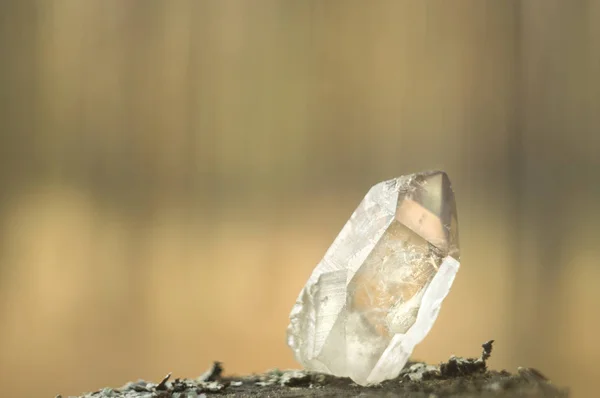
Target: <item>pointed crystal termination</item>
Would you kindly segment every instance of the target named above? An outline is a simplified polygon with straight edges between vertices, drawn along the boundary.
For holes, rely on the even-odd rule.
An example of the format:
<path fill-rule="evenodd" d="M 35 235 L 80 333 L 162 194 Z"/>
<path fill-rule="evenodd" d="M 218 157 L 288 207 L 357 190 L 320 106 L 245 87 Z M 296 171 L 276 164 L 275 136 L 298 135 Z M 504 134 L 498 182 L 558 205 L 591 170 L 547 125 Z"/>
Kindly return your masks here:
<path fill-rule="evenodd" d="M 417 344 L 428 334 L 436 319 L 443 300 L 449 292 L 459 265 L 458 223 L 454 196 L 448 176 L 442 171 L 431 171 L 401 177 L 380 183 L 372 187 L 314 270 L 291 311 L 288 329 L 288 343 L 300 363 L 307 369 L 350 378 L 360 385 L 374 384 L 397 377 Z"/>

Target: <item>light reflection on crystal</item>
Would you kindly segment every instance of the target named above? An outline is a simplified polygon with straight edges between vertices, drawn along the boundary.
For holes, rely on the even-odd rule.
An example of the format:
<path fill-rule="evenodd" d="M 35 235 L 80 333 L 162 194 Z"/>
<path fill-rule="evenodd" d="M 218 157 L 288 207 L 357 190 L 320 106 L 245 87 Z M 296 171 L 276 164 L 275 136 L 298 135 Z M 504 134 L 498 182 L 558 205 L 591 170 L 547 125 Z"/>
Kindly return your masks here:
<path fill-rule="evenodd" d="M 313 272 L 299 296 L 290 316 L 288 331 L 288 342 L 298 360 L 305 368 L 350 377 L 360 385 L 372 384 L 397 376 L 417 344 L 426 336 L 436 318 L 442 301 L 447 294 L 459 265 L 458 229 L 454 197 L 447 174 L 436 171 L 404 176 L 375 185 L 367 194 Z"/>

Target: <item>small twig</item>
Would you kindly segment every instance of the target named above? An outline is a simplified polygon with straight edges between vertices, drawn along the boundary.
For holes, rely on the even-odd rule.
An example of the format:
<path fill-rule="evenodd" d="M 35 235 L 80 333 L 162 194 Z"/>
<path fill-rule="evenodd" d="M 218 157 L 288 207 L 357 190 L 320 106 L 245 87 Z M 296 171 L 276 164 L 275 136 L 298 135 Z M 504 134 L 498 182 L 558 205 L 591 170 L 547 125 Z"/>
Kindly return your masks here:
<path fill-rule="evenodd" d="M 221 377 L 223 370 L 222 363 L 217 361 L 215 361 L 210 369 L 208 370 L 197 379 L 199 381 L 207 382 L 214 381 L 218 381 Z"/>
<path fill-rule="evenodd" d="M 483 352 L 481 357 L 483 361 L 485 361 L 490 358 L 492 350 L 492 345 L 494 342 L 494 340 L 490 340 L 483 344 L 482 343 Z"/>
<path fill-rule="evenodd" d="M 172 371 L 165 376 L 161 382 L 157 385 L 156 390 L 165 390 L 167 389 L 166 384 L 172 374 Z"/>

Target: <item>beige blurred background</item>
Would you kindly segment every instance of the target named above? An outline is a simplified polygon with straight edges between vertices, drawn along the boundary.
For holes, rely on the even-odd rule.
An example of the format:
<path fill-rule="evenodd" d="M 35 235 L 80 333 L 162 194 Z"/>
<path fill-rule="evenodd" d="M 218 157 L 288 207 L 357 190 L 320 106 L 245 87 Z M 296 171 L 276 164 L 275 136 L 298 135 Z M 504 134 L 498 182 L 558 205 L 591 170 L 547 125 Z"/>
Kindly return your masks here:
<path fill-rule="evenodd" d="M 535 366 L 560 385 L 570 385 L 575 396 L 592 396 L 600 373 L 600 265 L 600 1 L 532 0 L 528 1 L 180 0 L 8 0 L 0 2 L 0 377 L 3 394 L 16 398 L 75 394 L 140 378 L 157 380 L 170 371 L 181 377 L 199 376 L 214 360 L 223 361 L 227 373 L 245 373 L 297 366 L 284 342 L 287 316 L 302 284 L 369 187 L 380 180 L 426 169 L 442 168 L 451 175 L 458 202 L 462 255 L 462 270 L 431 334 L 417 349 L 415 356 L 435 363 L 452 355 L 479 355 L 481 343 L 493 337 L 497 342 L 490 366 L 515 371 L 517 366 Z"/>

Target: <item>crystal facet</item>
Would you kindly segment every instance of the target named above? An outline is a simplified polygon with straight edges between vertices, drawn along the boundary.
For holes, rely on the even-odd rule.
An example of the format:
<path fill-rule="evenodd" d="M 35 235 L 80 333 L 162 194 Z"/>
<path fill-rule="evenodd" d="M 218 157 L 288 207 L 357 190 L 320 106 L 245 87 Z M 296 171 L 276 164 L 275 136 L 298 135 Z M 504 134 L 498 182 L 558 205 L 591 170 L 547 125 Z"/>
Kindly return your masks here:
<path fill-rule="evenodd" d="M 373 186 L 343 228 L 311 275 L 301 292 L 291 312 L 288 330 L 288 343 L 300 363 L 307 369 L 350 378 L 360 385 L 374 384 L 397 376 L 408 360 L 414 348 L 428 333 L 436 319 L 443 300 L 449 291 L 459 266 L 458 226 L 455 200 L 448 176 L 442 171 L 430 171 L 399 177 Z"/>

